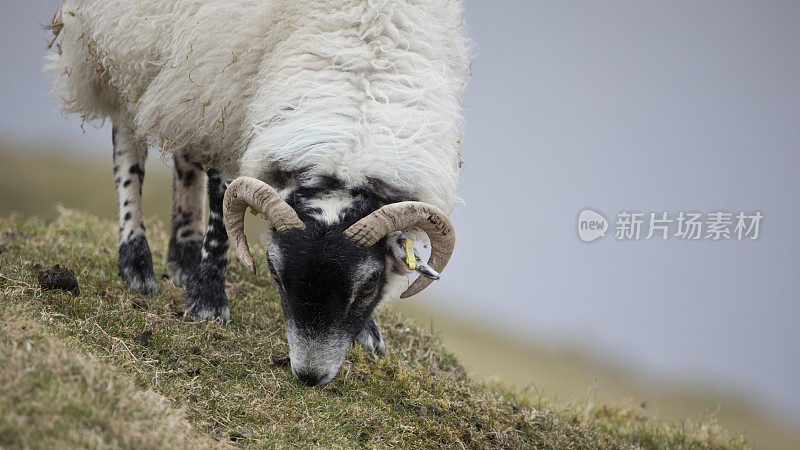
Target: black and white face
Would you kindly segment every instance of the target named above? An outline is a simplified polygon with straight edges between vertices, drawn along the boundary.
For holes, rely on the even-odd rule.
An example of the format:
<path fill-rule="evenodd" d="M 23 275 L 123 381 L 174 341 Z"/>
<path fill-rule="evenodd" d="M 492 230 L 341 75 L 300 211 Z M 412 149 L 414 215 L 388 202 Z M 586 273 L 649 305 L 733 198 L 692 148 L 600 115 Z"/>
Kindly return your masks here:
<path fill-rule="evenodd" d="M 306 230 L 296 230 L 276 235 L 267 250 L 269 268 L 280 294 L 286 325 L 292 371 L 297 378 L 312 386 L 326 384 L 337 374 L 348 348 L 362 330 L 375 308 L 388 293 L 389 279 L 398 277 L 391 272 L 387 275 L 387 247 L 382 243 L 369 247 L 361 247 L 343 237 L 340 230 L 331 230 L 326 227 L 310 227 Z"/>
<path fill-rule="evenodd" d="M 426 254 L 423 235 L 415 236 L 414 248 L 409 247 L 410 239 L 401 231 L 390 232 L 373 245 L 360 245 L 346 236 L 347 229 L 386 205 L 402 200 L 385 195 L 387 191 L 376 182 L 367 187 L 345 188 L 341 181 L 331 178 L 310 178 L 298 184 L 287 174 L 276 178 L 274 184 L 287 186 L 286 204 L 294 210 L 303 225 L 279 231 L 272 227 L 272 239 L 267 248 L 267 259 L 270 271 L 280 295 L 285 319 L 292 371 L 297 378 L 311 386 L 325 385 L 336 376 L 350 345 L 356 342 L 368 350 L 383 354 L 385 349 L 381 335 L 372 318 L 373 311 L 385 299 L 398 297 L 409 288 L 409 276 L 414 269 L 422 276 L 438 280 L 438 273 L 418 256 Z"/>

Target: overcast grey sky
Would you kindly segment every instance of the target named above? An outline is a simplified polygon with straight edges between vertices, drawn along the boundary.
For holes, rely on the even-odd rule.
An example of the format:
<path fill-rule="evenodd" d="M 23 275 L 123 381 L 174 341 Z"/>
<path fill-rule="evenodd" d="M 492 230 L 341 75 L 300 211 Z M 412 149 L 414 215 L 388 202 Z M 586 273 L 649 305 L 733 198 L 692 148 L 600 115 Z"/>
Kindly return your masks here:
<path fill-rule="evenodd" d="M 799 171 L 800 167 L 800 2 L 723 0 L 695 1 L 466 1 L 467 21 L 478 50 L 466 104 L 465 166 L 461 194 L 466 203 L 453 214 L 459 242 L 450 266 L 425 300 L 485 317 L 521 334 L 570 340 L 648 374 L 705 379 L 763 398 L 772 408 L 788 411 L 800 422 L 800 326 L 800 240 Z M 39 72 L 45 36 L 36 25 L 47 20 L 57 0 L 3 1 L 0 23 L 0 139 L 48 139 L 110 154 L 108 129 L 81 134 L 77 120 L 65 121 L 56 111 Z M 612 220 L 621 210 L 651 212 L 761 211 L 765 218 L 757 241 L 686 242 L 678 239 L 623 242 L 613 239 L 613 229 L 606 238 L 586 245 L 576 237 L 576 216 L 583 207 L 591 207 Z"/>

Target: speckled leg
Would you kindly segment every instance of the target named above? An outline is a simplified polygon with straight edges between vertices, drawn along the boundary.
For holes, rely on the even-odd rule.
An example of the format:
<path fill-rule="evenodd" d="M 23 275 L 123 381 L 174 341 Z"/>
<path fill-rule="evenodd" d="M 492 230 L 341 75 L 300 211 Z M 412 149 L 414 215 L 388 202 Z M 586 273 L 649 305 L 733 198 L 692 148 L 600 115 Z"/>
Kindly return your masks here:
<path fill-rule="evenodd" d="M 197 269 L 189 278 L 184 296 L 187 301 L 187 308 L 192 316 L 205 320 L 219 319 L 226 323 L 230 318 L 230 314 L 225 291 L 225 281 L 229 256 L 229 245 L 227 233 L 223 221 L 223 198 L 227 184 L 216 170 L 208 170 L 209 217 L 208 224 L 202 246 L 200 263 Z"/>
<path fill-rule="evenodd" d="M 165 261 L 170 279 L 175 285 L 182 286 L 186 285 L 191 274 L 195 272 L 200 262 L 203 237 L 202 222 L 205 178 L 205 174 L 200 166 L 180 154 L 175 154 L 173 158 L 173 205 L 170 237 L 167 254 Z"/>
<path fill-rule="evenodd" d="M 153 270 L 152 259 L 146 236 L 142 212 L 142 201 L 141 196 L 147 152 L 147 144 L 134 138 L 131 128 L 123 125 L 115 124 L 112 131 L 114 171 L 114 177 L 119 203 L 119 256 L 117 264 L 120 276 L 125 280 L 131 289 L 143 294 L 154 294 L 157 290 L 157 285 Z"/>

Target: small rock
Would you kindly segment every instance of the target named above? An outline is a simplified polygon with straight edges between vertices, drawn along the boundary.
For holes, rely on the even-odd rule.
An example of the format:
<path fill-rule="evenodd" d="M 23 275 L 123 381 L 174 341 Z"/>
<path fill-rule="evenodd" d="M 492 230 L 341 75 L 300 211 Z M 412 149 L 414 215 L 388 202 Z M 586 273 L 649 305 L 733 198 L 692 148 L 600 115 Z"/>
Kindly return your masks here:
<path fill-rule="evenodd" d="M 79 295 L 80 291 L 78 283 L 73 271 L 57 264 L 50 266 L 38 268 L 38 280 L 40 287 L 44 290 L 62 290 L 70 292 L 75 295 Z"/>

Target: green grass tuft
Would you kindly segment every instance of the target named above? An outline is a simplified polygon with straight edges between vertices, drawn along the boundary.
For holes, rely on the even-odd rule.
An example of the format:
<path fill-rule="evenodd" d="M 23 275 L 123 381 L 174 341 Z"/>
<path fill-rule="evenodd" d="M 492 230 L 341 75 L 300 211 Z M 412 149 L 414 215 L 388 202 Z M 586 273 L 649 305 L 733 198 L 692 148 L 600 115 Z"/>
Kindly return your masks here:
<path fill-rule="evenodd" d="M 116 272 L 116 225 L 110 221 L 65 209 L 57 219 L 49 222 L 12 216 L 0 220 L 0 314 L 36 325 L 29 328 L 6 326 L 0 336 L 0 355 L 32 370 L 18 384 L 1 383 L 0 406 L 14 412 L 0 415 L 0 447 L 116 446 L 156 447 L 225 445 L 244 446 L 398 447 L 615 448 L 745 448 L 742 439 L 732 440 L 714 424 L 657 425 L 637 410 L 602 405 L 581 410 L 565 410 L 535 398 L 471 379 L 454 356 L 442 348 L 438 338 L 399 315 L 384 311 L 375 317 L 387 342 L 388 356 L 382 359 L 352 347 L 337 378 L 324 388 L 308 388 L 294 379 L 287 364 L 288 351 L 279 300 L 262 265 L 258 274 L 250 274 L 232 262 L 227 287 L 233 319 L 228 325 L 192 321 L 185 316 L 182 290 L 161 279 L 157 296 L 143 297 L 128 291 Z M 80 284 L 80 295 L 57 291 L 43 291 L 37 286 L 34 264 L 57 264 L 73 270 Z M 81 368 L 102 374 L 97 380 L 117 380 L 99 397 L 75 398 L 54 394 L 88 376 Z M 148 230 L 155 261 L 163 257 L 167 240 L 162 224 L 150 220 Z M 18 355 L 20 342 L 41 341 L 42 355 Z M 133 433 L 149 432 L 149 440 L 131 441 Z M 43 395 L 21 395 L 33 386 Z M 96 432 L 98 441 L 79 440 Z M 42 413 L 40 406 L 44 401 L 53 407 Z M 157 275 L 164 271 L 163 264 L 156 263 Z M 34 362 L 39 359 L 51 361 L 50 366 Z M 114 420 L 114 425 L 104 425 L 101 419 Z"/>

